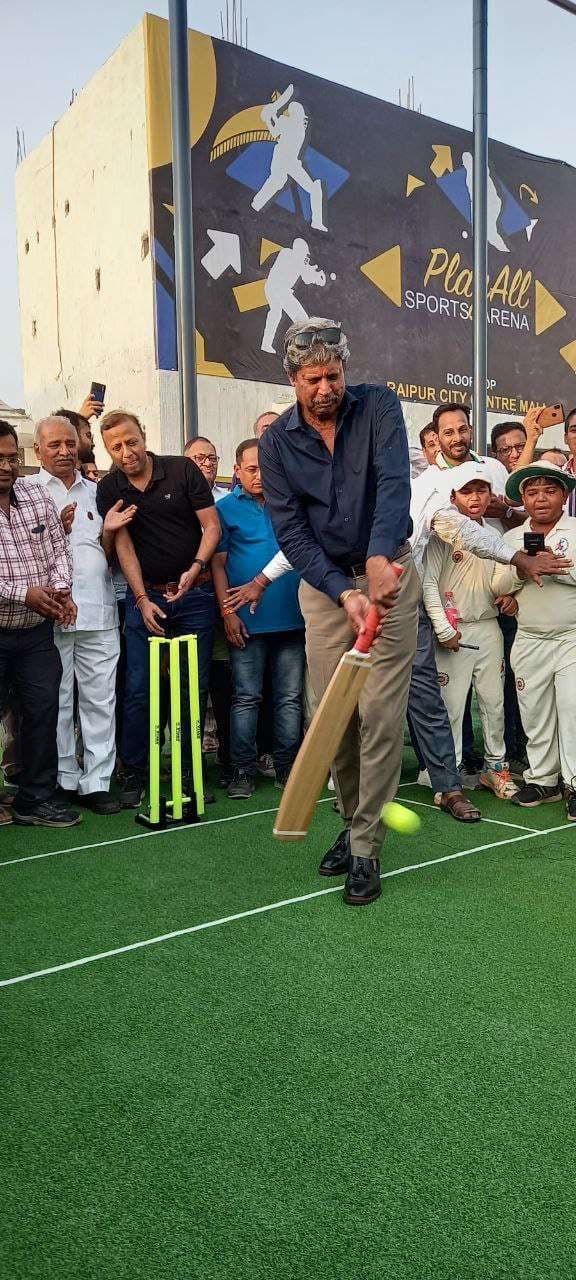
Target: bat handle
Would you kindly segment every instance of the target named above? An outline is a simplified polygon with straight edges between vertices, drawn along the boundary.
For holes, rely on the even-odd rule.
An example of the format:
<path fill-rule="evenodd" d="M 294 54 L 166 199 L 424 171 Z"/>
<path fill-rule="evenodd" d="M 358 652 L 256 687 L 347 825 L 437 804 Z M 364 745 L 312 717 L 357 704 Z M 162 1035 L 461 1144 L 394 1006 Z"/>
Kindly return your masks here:
<path fill-rule="evenodd" d="M 370 608 L 366 616 L 365 629 L 357 638 L 354 647 L 356 651 L 363 654 L 368 653 L 374 643 L 381 620 L 377 608 L 373 604 Z M 398 578 L 402 577 L 403 567 L 395 563 L 392 566 Z"/>

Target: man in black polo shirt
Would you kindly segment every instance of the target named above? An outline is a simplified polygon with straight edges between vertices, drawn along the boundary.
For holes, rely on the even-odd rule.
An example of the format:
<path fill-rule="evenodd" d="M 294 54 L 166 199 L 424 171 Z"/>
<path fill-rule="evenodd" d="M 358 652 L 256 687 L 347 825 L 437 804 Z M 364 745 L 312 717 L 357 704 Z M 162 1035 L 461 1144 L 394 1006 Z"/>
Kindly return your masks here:
<path fill-rule="evenodd" d="M 116 553 L 127 582 L 126 619 L 127 674 L 120 755 L 127 769 L 120 801 L 124 807 L 137 807 L 144 793 L 148 750 L 148 635 L 197 635 L 201 710 L 203 721 L 206 701 L 216 612 L 215 597 L 208 563 L 220 540 L 220 526 L 210 489 L 199 468 L 186 458 L 153 455 L 146 450 L 145 439 L 138 418 L 121 410 L 107 414 L 101 422 L 102 439 L 115 466 L 97 486 L 97 506 L 102 517 L 119 499 L 138 508 L 129 529 L 120 530 L 116 538 Z M 187 717 L 183 718 L 184 749 L 188 730 Z"/>

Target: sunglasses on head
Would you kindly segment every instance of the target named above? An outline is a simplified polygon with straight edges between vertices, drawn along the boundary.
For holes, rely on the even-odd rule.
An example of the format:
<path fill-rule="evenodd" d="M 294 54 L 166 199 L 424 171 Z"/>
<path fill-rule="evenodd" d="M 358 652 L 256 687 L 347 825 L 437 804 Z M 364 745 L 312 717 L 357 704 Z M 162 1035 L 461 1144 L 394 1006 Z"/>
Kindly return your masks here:
<path fill-rule="evenodd" d="M 314 344 L 338 345 L 341 338 L 341 326 L 336 325 L 320 329 L 314 328 L 304 329 L 290 339 L 290 345 L 304 349 Z"/>

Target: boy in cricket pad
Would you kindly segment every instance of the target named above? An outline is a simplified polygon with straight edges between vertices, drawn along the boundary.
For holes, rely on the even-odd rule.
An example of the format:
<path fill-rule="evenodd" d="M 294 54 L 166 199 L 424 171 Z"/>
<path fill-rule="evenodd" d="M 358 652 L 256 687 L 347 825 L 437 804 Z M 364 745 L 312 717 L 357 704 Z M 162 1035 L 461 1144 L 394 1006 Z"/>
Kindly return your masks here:
<path fill-rule="evenodd" d="M 502 637 L 498 625 L 498 609 L 492 589 L 495 562 L 489 559 L 480 559 L 469 551 L 456 550 L 433 533 L 429 542 L 423 586 L 424 602 L 435 632 L 437 665 L 442 695 L 450 721 L 457 762 L 462 760 L 462 725 L 468 692 L 473 685 L 477 696 L 484 738 L 485 756 L 479 782 L 501 799 L 509 801 L 518 791 L 511 778 L 505 757 L 503 684 L 504 670 Z M 470 461 L 452 470 L 450 481 L 452 486 L 451 501 L 460 513 L 481 525 L 492 500 L 492 489 L 483 464 Z"/>
<path fill-rule="evenodd" d="M 506 494 L 513 501 L 523 503 L 527 516 L 526 524 L 506 534 L 506 541 L 515 547 L 522 547 L 525 532 L 544 535 L 546 547 L 559 556 L 572 560 L 572 567 L 542 581 L 541 589 L 535 581 L 523 582 L 512 567 L 497 566 L 492 586 L 498 594 L 513 592 L 517 602 L 518 633 L 511 654 L 523 724 L 526 732 L 529 767 L 524 774 L 524 783 L 512 802 L 525 808 L 561 800 L 563 779 L 568 820 L 576 821 L 576 602 L 576 519 L 565 514 L 565 503 L 576 487 L 576 478 L 549 462 L 539 461 L 512 472 L 507 481 Z"/>

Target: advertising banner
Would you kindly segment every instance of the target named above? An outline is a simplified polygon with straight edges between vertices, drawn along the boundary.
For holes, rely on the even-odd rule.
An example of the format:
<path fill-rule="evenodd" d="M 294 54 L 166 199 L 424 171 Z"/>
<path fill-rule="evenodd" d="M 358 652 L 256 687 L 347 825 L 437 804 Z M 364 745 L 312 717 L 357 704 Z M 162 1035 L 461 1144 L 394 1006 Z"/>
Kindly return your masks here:
<path fill-rule="evenodd" d="M 223 377 L 282 383 L 283 336 L 290 322 L 315 314 L 341 320 L 351 346 L 350 381 L 389 382 L 403 399 L 436 404 L 452 400 L 470 404 L 472 375 L 472 136 L 466 131 L 316 77 L 222 41 L 190 31 L 189 40 L 198 370 Z M 489 407 L 502 415 L 523 413 L 531 403 L 576 403 L 576 171 L 567 164 L 531 155 L 493 140 L 489 149 L 488 231 Z M 153 223 L 158 368 L 174 369 L 177 365 L 174 291 L 174 239 L 167 22 L 146 17 L 148 136 Z"/>

